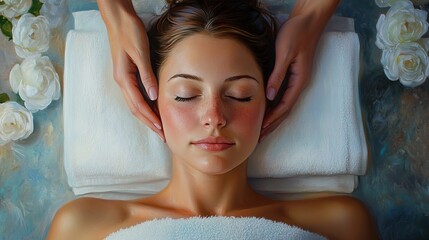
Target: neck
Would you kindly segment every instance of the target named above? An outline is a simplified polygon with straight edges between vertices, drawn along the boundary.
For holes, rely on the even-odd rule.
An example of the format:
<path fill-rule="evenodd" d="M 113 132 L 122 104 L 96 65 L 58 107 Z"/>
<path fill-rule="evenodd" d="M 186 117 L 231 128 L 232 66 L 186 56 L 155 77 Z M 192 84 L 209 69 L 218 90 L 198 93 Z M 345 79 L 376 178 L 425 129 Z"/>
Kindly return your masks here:
<path fill-rule="evenodd" d="M 199 215 L 203 216 L 218 215 L 222 216 L 237 210 L 251 207 L 251 205 L 257 203 L 261 196 L 258 194 L 249 186 L 247 178 L 247 160 L 227 173 L 214 175 L 204 173 L 188 166 L 179 159 L 173 159 L 173 174 L 170 183 L 161 193 L 169 203 L 170 206 L 192 215 Z"/>

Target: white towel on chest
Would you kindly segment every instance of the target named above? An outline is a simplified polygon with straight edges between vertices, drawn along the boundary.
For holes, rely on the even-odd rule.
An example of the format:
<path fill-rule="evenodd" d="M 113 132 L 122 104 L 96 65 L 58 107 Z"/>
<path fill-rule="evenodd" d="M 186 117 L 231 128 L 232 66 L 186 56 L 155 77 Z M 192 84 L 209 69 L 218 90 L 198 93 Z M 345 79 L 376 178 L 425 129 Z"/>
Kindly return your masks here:
<path fill-rule="evenodd" d="M 170 176 L 171 167 L 169 152 L 164 144 L 153 132 L 131 114 L 119 88 L 113 80 L 111 55 L 106 30 L 98 11 L 74 13 L 76 30 L 69 32 L 66 45 L 64 83 L 64 158 L 69 184 L 77 194 L 92 192 L 117 191 L 152 194 L 162 189 L 166 184 Z M 347 188 L 320 188 L 320 191 L 330 191 L 351 192 L 355 186 L 355 175 L 365 174 L 367 153 L 359 105 L 357 80 L 359 61 L 359 42 L 357 34 L 353 32 L 326 32 L 321 38 L 315 60 L 313 79 L 284 123 L 259 146 L 249 161 L 249 176 L 255 178 L 266 178 L 273 177 L 280 179 L 305 176 L 316 177 L 319 181 L 327 176 L 337 175 L 346 182 Z M 308 190 L 300 185 L 303 190 Z"/>
<path fill-rule="evenodd" d="M 279 240 L 283 239 L 298 240 L 320 240 L 327 239 L 321 236 L 281 222 L 275 222 L 264 218 L 246 217 L 209 217 L 207 218 L 197 217 L 181 219 L 174 219 L 168 218 L 151 220 L 125 229 L 122 229 L 108 236 L 105 240 L 169 240 L 167 239 L 184 240 Z"/>

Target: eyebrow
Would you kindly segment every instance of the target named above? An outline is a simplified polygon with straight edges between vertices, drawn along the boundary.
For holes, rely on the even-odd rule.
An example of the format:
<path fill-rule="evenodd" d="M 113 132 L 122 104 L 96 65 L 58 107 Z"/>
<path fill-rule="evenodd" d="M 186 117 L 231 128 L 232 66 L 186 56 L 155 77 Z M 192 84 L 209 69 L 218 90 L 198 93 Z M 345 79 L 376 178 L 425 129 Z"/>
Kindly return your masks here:
<path fill-rule="evenodd" d="M 185 74 L 181 73 L 183 74 L 176 74 L 174 75 L 170 78 L 167 80 L 169 81 L 175 78 L 182 78 L 189 79 L 197 81 L 203 81 L 202 78 L 199 77 L 194 75 L 189 74 Z M 251 79 L 255 81 L 255 82 L 259 84 L 259 83 L 256 78 L 253 77 L 249 75 L 235 75 L 237 76 L 233 76 L 226 79 L 224 80 L 227 82 L 233 81 L 241 79 Z"/>

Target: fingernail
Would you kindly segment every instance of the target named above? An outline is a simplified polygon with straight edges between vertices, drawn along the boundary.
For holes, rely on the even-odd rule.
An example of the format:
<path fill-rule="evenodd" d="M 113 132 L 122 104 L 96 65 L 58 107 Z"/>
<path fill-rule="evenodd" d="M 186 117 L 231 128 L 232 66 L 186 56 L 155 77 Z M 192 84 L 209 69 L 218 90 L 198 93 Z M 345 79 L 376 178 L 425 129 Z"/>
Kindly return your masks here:
<path fill-rule="evenodd" d="M 161 139 L 163 143 L 166 143 L 165 136 L 162 136 L 158 135 Z"/>
<path fill-rule="evenodd" d="M 165 141 L 159 134 L 158 137 L 159 137 L 161 141 L 165 143 Z"/>
<path fill-rule="evenodd" d="M 150 89 L 149 87 L 148 95 L 149 93 L 149 98 L 153 101 L 155 101 L 157 98 L 157 93 L 155 87 L 151 87 Z"/>
<path fill-rule="evenodd" d="M 162 128 L 159 124 L 155 123 L 154 124 L 154 125 L 157 129 L 162 130 Z"/>
<path fill-rule="evenodd" d="M 276 93 L 275 89 L 271 87 L 267 90 L 267 98 L 272 101 L 273 100 L 274 100 Z"/>

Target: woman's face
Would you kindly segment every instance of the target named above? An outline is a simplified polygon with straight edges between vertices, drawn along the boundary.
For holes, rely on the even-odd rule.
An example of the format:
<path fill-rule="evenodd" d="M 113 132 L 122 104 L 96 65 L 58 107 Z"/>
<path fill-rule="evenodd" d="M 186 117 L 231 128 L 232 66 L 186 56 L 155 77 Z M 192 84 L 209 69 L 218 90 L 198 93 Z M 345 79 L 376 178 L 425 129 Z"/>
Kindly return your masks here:
<path fill-rule="evenodd" d="M 225 38 L 215 38 L 203 33 L 192 35 L 184 39 L 176 45 L 167 57 L 159 72 L 159 91 L 158 106 L 167 143 L 171 150 L 175 159 L 184 163 L 192 168 L 211 175 L 221 174 L 229 171 L 245 161 L 253 151 L 258 141 L 265 109 L 265 99 L 262 73 L 251 52 L 246 47 L 236 40 Z"/>

